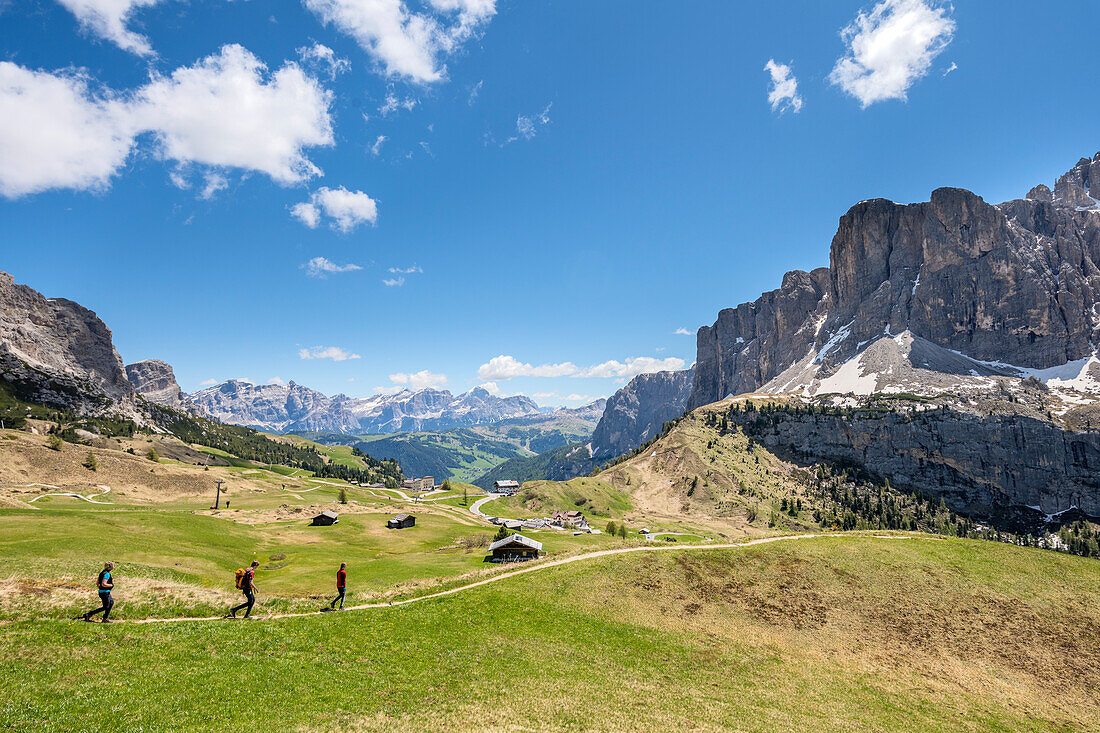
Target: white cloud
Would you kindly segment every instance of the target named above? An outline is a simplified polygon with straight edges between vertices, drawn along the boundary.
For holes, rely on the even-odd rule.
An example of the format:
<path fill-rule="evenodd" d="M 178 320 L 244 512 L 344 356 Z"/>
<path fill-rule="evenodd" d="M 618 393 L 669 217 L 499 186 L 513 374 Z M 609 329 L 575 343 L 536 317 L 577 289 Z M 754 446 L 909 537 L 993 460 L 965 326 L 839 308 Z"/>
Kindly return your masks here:
<path fill-rule="evenodd" d="M 502 391 L 498 384 L 493 381 L 489 381 L 478 385 L 476 385 L 484 389 L 491 394 L 495 396 L 501 396 Z"/>
<path fill-rule="evenodd" d="M 125 105 L 109 93 L 93 93 L 89 77 L 77 72 L 48 73 L 30 70 L 9 62 L 0 62 L 0 194 L 10 198 L 56 188 L 95 190 L 107 188 L 111 178 L 124 163 L 132 148 L 134 135 L 125 123 Z"/>
<path fill-rule="evenodd" d="M 387 268 L 391 274 L 415 274 L 424 272 L 419 266 L 415 265 L 406 268 L 394 267 Z"/>
<path fill-rule="evenodd" d="M 674 330 L 674 335 L 686 335 L 688 336 L 695 335 L 694 332 L 682 327 L 681 327 Z"/>
<path fill-rule="evenodd" d="M 942 75 L 944 77 L 958 69 L 957 63 L 952 62 L 947 69 L 945 69 Z"/>
<path fill-rule="evenodd" d="M 299 203 L 291 207 L 291 215 L 310 228 L 316 228 L 320 224 L 323 217 L 331 218 L 333 227 L 345 233 L 350 232 L 363 223 L 375 224 L 377 220 L 377 202 L 361 191 L 350 191 L 342 186 L 337 189 L 323 187 L 311 194 L 309 201 Z"/>
<path fill-rule="evenodd" d="M 404 277 L 395 277 L 397 278 L 383 279 L 382 281 L 385 286 L 390 287 L 398 287 L 402 286 L 406 281 Z"/>
<path fill-rule="evenodd" d="M 592 378 L 632 378 L 640 374 L 664 371 L 676 371 L 684 368 L 685 364 L 683 359 L 672 357 L 661 359 L 650 357 L 634 357 L 622 362 L 611 360 L 582 370 L 572 376 Z"/>
<path fill-rule="evenodd" d="M 860 12 L 854 20 L 840 32 L 847 49 L 846 55 L 837 61 L 829 77 L 829 81 L 860 101 L 863 108 L 880 101 L 895 99 L 906 100 L 909 87 L 928 73 L 931 63 L 953 39 L 956 24 L 949 16 L 949 8 L 934 0 L 882 0 L 868 12 Z"/>
<path fill-rule="evenodd" d="M 516 126 L 516 135 L 511 137 L 506 140 L 505 145 L 520 139 L 530 140 L 535 136 L 540 128 L 550 123 L 549 112 L 553 103 L 551 102 L 539 113 L 528 116 L 521 115 L 517 117 Z"/>
<path fill-rule="evenodd" d="M 684 359 L 673 357 L 662 359 L 650 357 L 637 357 L 629 358 L 624 362 L 613 360 L 585 368 L 579 368 L 571 362 L 565 362 L 558 364 L 546 364 L 534 366 L 520 361 L 509 355 L 499 355 L 479 367 L 478 376 L 481 380 L 501 381 L 521 377 L 534 377 L 551 378 L 560 377 L 611 378 L 622 377 L 631 378 L 640 374 L 660 371 L 684 369 Z"/>
<path fill-rule="evenodd" d="M 204 187 L 202 191 L 199 195 L 201 199 L 208 200 L 213 198 L 218 192 L 227 188 L 229 183 L 227 177 L 219 173 L 211 171 L 204 176 Z"/>
<path fill-rule="evenodd" d="M 304 0 L 305 5 L 326 23 L 349 35 L 381 66 L 387 75 L 402 77 L 417 83 L 430 83 L 444 79 L 446 72 L 442 57 L 453 52 L 495 14 L 495 0 L 429 0 L 432 12 L 425 7 L 422 12 L 412 12 L 403 0 Z"/>
<path fill-rule="evenodd" d="M 347 59 L 338 57 L 330 47 L 319 43 L 315 43 L 311 46 L 301 47 L 296 50 L 303 65 L 316 71 L 326 73 L 329 78 L 334 80 L 339 74 L 350 70 L 350 64 Z"/>
<path fill-rule="evenodd" d="M 287 383 L 279 376 L 273 376 L 266 381 L 265 384 L 271 385 L 286 386 Z"/>
<path fill-rule="evenodd" d="M 361 266 L 354 264 L 339 265 L 331 261 L 324 257 L 314 257 L 302 266 L 306 271 L 309 276 L 322 278 L 331 273 L 341 273 L 362 270 Z"/>
<path fill-rule="evenodd" d="M 249 51 L 238 45 L 226 45 L 218 52 L 189 67 L 181 67 L 167 77 L 157 75 L 138 92 L 129 112 L 136 130 L 152 130 L 158 142 L 160 157 L 180 162 L 262 171 L 280 184 L 292 184 L 322 173 L 304 154 L 303 148 L 334 143 L 329 110 L 333 96 L 293 63 L 288 63 L 272 74 L 266 74 L 267 67 Z"/>
<path fill-rule="evenodd" d="M 569 362 L 558 364 L 546 364 L 535 366 L 521 362 L 509 355 L 500 355 L 489 360 L 489 362 L 480 366 L 478 372 L 478 377 L 485 381 L 507 380 L 518 377 L 555 377 L 568 376 L 577 372 L 577 367 Z"/>
<path fill-rule="evenodd" d="M 406 97 L 403 99 L 398 99 L 391 89 L 387 93 L 382 105 L 378 108 L 379 114 L 383 117 L 387 117 L 392 113 L 400 109 L 410 111 L 416 107 L 419 102 L 416 98 L 410 97 Z"/>
<path fill-rule="evenodd" d="M 373 156 L 377 156 L 380 154 L 381 148 L 383 144 L 388 138 L 384 135 L 378 135 L 375 141 L 371 147 L 370 151 Z"/>
<path fill-rule="evenodd" d="M 428 370 L 423 370 L 415 373 L 398 373 L 389 375 L 389 379 L 396 385 L 407 386 L 412 389 L 416 390 L 426 388 L 436 388 L 446 386 L 448 379 L 446 375 L 433 373 Z"/>
<path fill-rule="evenodd" d="M 104 39 L 112 42 L 122 49 L 143 56 L 151 56 L 153 51 L 147 38 L 128 29 L 127 24 L 134 9 L 156 5 L 161 0 L 57 0 L 74 15 L 85 29 Z"/>
<path fill-rule="evenodd" d="M 351 359 L 361 359 L 360 355 L 349 352 L 339 347 L 330 346 L 330 347 L 317 346 L 313 347 L 300 349 L 298 353 L 300 359 L 305 360 L 330 359 L 337 362 L 340 362 Z"/>
<path fill-rule="evenodd" d="M 797 89 L 797 80 L 791 72 L 791 66 L 777 63 L 771 58 L 764 68 L 771 75 L 771 85 L 769 89 L 768 100 L 772 111 L 782 113 L 789 110 L 795 113 L 799 112 L 803 105 L 803 100 Z"/>
<path fill-rule="evenodd" d="M 470 90 L 467 101 L 468 106 L 473 106 L 477 99 L 485 81 L 481 80 Z"/>
<path fill-rule="evenodd" d="M 313 229 L 319 226 L 321 219 L 321 213 L 318 207 L 309 202 L 304 202 L 293 205 L 290 210 L 292 217 L 296 218 L 303 224 L 309 228 Z"/>
<path fill-rule="evenodd" d="M 218 380 L 211 378 L 199 382 L 199 386 L 210 386 L 218 384 Z"/>

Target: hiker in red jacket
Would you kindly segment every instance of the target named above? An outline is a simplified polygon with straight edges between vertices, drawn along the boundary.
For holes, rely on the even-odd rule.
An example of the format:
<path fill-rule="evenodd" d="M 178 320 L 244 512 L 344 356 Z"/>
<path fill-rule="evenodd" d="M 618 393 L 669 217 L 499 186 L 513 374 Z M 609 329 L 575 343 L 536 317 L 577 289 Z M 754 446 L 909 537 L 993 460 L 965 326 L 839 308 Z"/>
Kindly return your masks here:
<path fill-rule="evenodd" d="M 340 601 L 340 610 L 343 609 L 346 591 L 346 584 L 347 574 L 346 570 L 347 562 L 342 562 L 336 576 L 336 584 L 338 595 L 332 601 L 330 605 L 330 609 L 335 609 L 336 602 Z"/>
<path fill-rule="evenodd" d="M 255 602 L 255 591 L 254 578 L 255 570 L 259 565 L 259 561 L 253 561 L 248 569 L 246 569 L 240 583 L 240 587 L 247 601 L 231 609 L 225 618 L 237 618 L 236 613 L 238 610 L 245 609 L 244 618 L 249 618 L 253 606 Z"/>

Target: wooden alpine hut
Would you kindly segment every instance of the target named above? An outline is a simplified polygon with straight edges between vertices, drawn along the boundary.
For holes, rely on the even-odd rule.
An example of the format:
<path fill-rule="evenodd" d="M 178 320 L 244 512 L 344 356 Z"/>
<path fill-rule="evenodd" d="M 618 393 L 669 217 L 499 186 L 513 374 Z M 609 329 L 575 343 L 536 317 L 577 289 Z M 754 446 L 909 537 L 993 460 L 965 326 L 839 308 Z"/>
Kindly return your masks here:
<path fill-rule="evenodd" d="M 517 533 L 504 538 L 490 544 L 489 549 L 492 555 L 492 562 L 504 562 L 523 561 L 538 558 L 543 546 L 541 542 L 536 541 Z"/>

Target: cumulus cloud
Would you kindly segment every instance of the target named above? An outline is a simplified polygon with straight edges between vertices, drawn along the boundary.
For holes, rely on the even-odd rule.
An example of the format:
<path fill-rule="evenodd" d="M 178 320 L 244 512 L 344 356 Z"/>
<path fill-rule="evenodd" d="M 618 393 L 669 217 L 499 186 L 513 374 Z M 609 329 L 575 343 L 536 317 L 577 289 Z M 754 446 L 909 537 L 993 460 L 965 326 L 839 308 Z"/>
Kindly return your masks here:
<path fill-rule="evenodd" d="M 88 190 L 102 189 L 125 163 L 139 134 L 152 133 L 157 157 L 176 163 L 172 183 L 187 186 L 183 171 L 193 164 L 208 168 L 207 189 L 211 195 L 218 190 L 226 169 L 236 168 L 265 173 L 280 184 L 292 184 L 322 173 L 304 154 L 305 148 L 333 143 L 330 112 L 332 96 L 294 63 L 288 63 L 271 75 L 265 65 L 240 45 L 227 45 L 217 53 L 165 76 L 154 74 L 149 83 L 124 96 L 96 86 L 87 74 L 76 71 L 47 72 L 31 70 L 9 62 L 0 62 L 0 194 L 11 197 L 57 188 Z"/>
<path fill-rule="evenodd" d="M 330 111 L 332 95 L 294 63 L 288 63 L 269 76 L 265 64 L 240 45 L 228 45 L 190 67 L 181 67 L 166 77 L 158 75 L 138 92 L 130 111 L 136 129 L 152 131 L 157 139 L 160 157 L 180 162 L 260 171 L 282 184 L 294 184 L 322 173 L 302 152 L 305 147 L 333 144 Z"/>
<path fill-rule="evenodd" d="M 298 353 L 300 359 L 305 360 L 331 359 L 333 361 L 340 362 L 353 359 L 361 359 L 360 355 L 346 351 L 342 348 L 333 346 L 326 347 L 322 346 L 317 346 L 313 347 L 300 349 Z"/>
<path fill-rule="evenodd" d="M 83 28 L 96 35 L 115 44 L 121 49 L 143 56 L 153 56 L 153 51 L 147 38 L 129 30 L 127 26 L 134 9 L 156 5 L 161 0 L 57 0 L 77 18 Z"/>
<path fill-rule="evenodd" d="M 95 190 L 106 188 L 111 178 L 127 159 L 134 142 L 134 134 L 125 123 L 125 104 L 109 92 L 94 91 L 90 78 L 79 72 L 48 73 L 30 70 L 9 62 L 0 62 L 0 193 L 9 198 L 56 188 Z"/>
<path fill-rule="evenodd" d="M 271 385 L 286 386 L 287 383 L 281 377 L 277 376 L 273 376 L 266 381 L 265 384 Z"/>
<path fill-rule="evenodd" d="M 489 362 L 480 366 L 478 372 L 478 378 L 487 381 L 507 380 L 519 377 L 558 377 L 572 375 L 578 371 L 577 367 L 569 362 L 558 364 L 546 364 L 534 366 L 528 363 L 523 363 L 509 355 L 500 355 L 489 360 Z"/>
<path fill-rule="evenodd" d="M 199 386 L 211 386 L 217 384 L 218 380 L 211 378 L 199 382 Z"/>
<path fill-rule="evenodd" d="M 433 373 L 426 369 L 415 373 L 398 373 L 389 375 L 389 379 L 396 385 L 405 386 L 415 390 L 426 388 L 436 388 L 446 386 L 448 382 L 448 377 L 444 374 Z"/>
<path fill-rule="evenodd" d="M 682 327 L 681 327 L 674 330 L 674 335 L 685 335 L 689 336 L 694 335 L 694 332 Z"/>
<path fill-rule="evenodd" d="M 480 387 L 495 396 L 501 396 L 502 391 L 498 384 L 493 381 L 488 381 L 476 386 Z"/>
<path fill-rule="evenodd" d="M 773 112 L 783 113 L 789 110 L 795 113 L 799 112 L 803 105 L 803 100 L 798 91 L 797 79 L 792 75 L 791 66 L 777 63 L 771 58 L 764 68 L 770 74 L 771 84 L 769 89 L 768 100 Z"/>
<path fill-rule="evenodd" d="M 311 46 L 301 47 L 296 50 L 303 65 L 317 72 L 326 74 L 330 79 L 334 80 L 336 76 L 349 70 L 350 66 L 349 60 L 337 56 L 331 48 L 323 44 L 315 43 Z"/>
<path fill-rule="evenodd" d="M 325 23 L 330 24 L 351 37 L 375 60 L 387 75 L 401 77 L 416 83 L 432 83 L 444 78 L 447 70 L 441 59 L 456 50 L 495 14 L 495 0 L 431 0 L 418 11 L 411 10 L 404 0 L 304 0 L 305 5 Z"/>
<path fill-rule="evenodd" d="M 302 266 L 306 271 L 307 275 L 314 277 L 324 278 L 329 274 L 357 271 L 363 269 L 358 264 L 350 264 L 340 265 L 333 262 L 324 257 L 314 257 Z"/>
<path fill-rule="evenodd" d="M 909 87 L 927 74 L 933 61 L 953 39 L 956 24 L 949 14 L 949 8 L 934 0 L 882 0 L 868 12 L 862 12 L 840 32 L 848 52 L 837 61 L 829 77 L 830 82 L 861 102 L 863 109 L 879 101 L 894 99 L 906 100 Z"/>
<path fill-rule="evenodd" d="M 331 225 L 342 232 L 346 233 L 365 223 L 373 225 L 377 220 L 377 202 L 361 191 L 350 191 L 342 186 L 337 189 L 323 187 L 311 194 L 309 201 L 299 203 L 291 207 L 291 215 L 309 228 L 317 228 L 324 217 L 331 219 Z"/>
<path fill-rule="evenodd" d="M 661 359 L 650 357 L 629 358 L 624 362 L 613 360 L 589 367 L 571 376 L 578 377 L 603 378 L 621 378 L 630 379 L 640 374 L 664 371 L 676 371 L 684 368 L 685 364 L 683 359 L 672 357 Z"/>
<path fill-rule="evenodd" d="M 404 277 L 397 277 L 395 278 L 383 279 L 383 284 L 388 287 L 398 287 L 402 286 L 406 281 Z"/>

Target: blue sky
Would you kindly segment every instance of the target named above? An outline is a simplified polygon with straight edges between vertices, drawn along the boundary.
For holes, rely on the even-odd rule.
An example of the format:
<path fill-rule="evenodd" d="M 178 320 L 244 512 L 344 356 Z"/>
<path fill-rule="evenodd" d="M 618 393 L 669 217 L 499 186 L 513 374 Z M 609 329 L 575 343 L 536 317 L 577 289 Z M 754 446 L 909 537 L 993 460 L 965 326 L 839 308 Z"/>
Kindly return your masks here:
<path fill-rule="evenodd" d="M 778 286 L 783 272 L 825 265 L 838 218 L 856 201 L 876 197 L 922 202 L 936 186 L 966 186 L 993 202 L 1018 197 L 1100 149 L 1094 49 L 1079 30 L 1098 27 L 1100 8 L 1093 2 L 871 2 L 670 3 L 485 0 L 28 0 L 0 3 L 0 214 L 4 239 L 0 268 L 49 296 L 70 298 L 96 311 L 109 324 L 125 361 L 159 357 L 173 364 L 184 390 L 231 377 L 292 380 L 327 392 L 362 396 L 403 386 L 439 385 L 457 393 L 487 381 L 495 392 L 532 394 L 541 404 L 571 404 L 611 393 L 635 372 L 693 362 L 696 329 L 729 308 Z"/>

